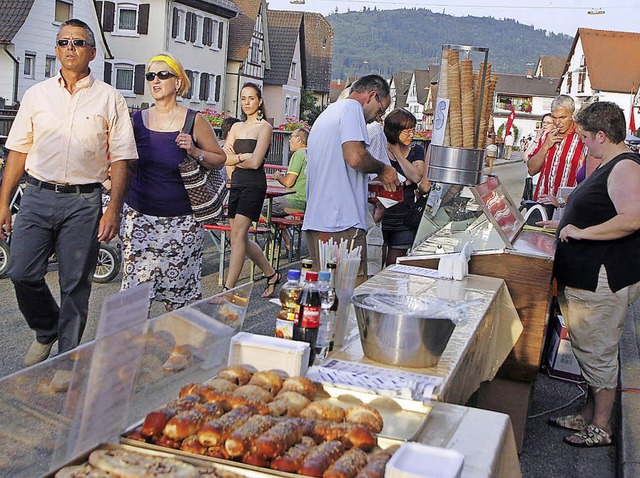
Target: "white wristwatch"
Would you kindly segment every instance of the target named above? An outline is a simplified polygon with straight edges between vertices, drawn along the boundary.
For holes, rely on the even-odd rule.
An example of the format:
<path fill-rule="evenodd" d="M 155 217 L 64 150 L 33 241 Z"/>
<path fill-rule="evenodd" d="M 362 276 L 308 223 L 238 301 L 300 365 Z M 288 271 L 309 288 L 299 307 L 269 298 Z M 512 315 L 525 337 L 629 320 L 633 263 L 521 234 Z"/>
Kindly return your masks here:
<path fill-rule="evenodd" d="M 199 163 L 203 163 L 204 159 L 204 151 L 201 151 L 201 153 L 196 159 Z"/>

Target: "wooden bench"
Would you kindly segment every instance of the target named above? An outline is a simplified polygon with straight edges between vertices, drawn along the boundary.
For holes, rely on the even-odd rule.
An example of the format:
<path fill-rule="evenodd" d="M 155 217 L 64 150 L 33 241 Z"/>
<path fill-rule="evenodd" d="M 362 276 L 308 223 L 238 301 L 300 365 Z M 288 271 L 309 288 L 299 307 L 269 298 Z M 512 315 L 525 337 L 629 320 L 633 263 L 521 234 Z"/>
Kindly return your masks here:
<path fill-rule="evenodd" d="M 279 265 L 281 249 L 281 245 L 283 238 L 283 233 L 287 230 L 291 231 L 290 235 L 289 262 L 293 262 L 293 243 L 297 234 L 297 242 L 298 260 L 301 256 L 301 248 L 302 226 L 304 217 L 304 213 L 293 213 L 285 217 L 273 217 L 271 221 L 274 232 L 274 245 L 275 269 L 279 270 Z"/>
<path fill-rule="evenodd" d="M 230 239 L 226 234 L 231 232 L 231 226 L 227 223 L 222 223 L 218 224 L 205 224 L 204 229 L 208 231 L 216 248 L 219 250 L 219 271 L 218 284 L 223 287 L 224 284 L 224 275 L 225 255 L 227 243 L 230 247 Z M 259 236 L 270 236 L 272 232 L 270 228 L 264 227 L 251 227 L 247 233 L 253 235 L 254 240 Z M 254 281 L 255 269 L 255 265 L 252 261 L 251 266 L 250 279 Z"/>

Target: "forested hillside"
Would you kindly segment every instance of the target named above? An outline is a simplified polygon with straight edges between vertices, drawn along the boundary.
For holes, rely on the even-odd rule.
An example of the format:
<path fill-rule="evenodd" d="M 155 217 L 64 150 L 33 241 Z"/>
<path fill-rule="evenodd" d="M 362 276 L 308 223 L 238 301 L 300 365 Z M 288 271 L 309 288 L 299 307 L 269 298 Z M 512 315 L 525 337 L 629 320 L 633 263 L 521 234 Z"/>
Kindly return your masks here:
<path fill-rule="evenodd" d="M 519 23 L 514 20 L 499 20 L 492 17 L 456 17 L 423 9 L 378 10 L 365 7 L 364 11 L 330 14 L 327 18 L 335 30 L 335 41 L 333 55 L 333 78 L 345 78 L 349 76 L 360 76 L 367 73 L 379 73 L 388 78 L 393 72 L 425 68 L 430 64 L 439 62 L 442 44 L 460 44 L 489 48 L 489 58 L 495 72 L 525 73 L 534 67 L 540 55 L 567 56 L 573 39 L 568 35 L 552 33 Z"/>

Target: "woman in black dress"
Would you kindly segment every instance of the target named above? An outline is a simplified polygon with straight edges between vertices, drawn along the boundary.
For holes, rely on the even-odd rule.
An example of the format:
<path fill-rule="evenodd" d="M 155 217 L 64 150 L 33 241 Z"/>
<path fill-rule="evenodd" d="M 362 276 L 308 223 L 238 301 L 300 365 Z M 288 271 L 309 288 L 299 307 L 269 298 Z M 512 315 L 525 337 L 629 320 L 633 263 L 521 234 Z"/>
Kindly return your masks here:
<path fill-rule="evenodd" d="M 235 287 L 247 255 L 261 270 L 268 281 L 262 297 L 267 298 L 273 296 L 277 285 L 281 280 L 281 275 L 270 264 L 259 245 L 249 239 L 248 233 L 251 223 L 259 219 L 266 193 L 267 183 L 263 164 L 271 143 L 272 128 L 265 118 L 265 110 L 260 87 L 252 83 L 245 83 L 241 91 L 242 122 L 235 123 L 231 128 L 224 149 L 227 155 L 226 166 L 234 168 L 231 178 L 231 186 L 228 211 L 231 227 L 231 253 L 229 269 L 224 289 L 229 289 Z"/>
<path fill-rule="evenodd" d="M 388 145 L 388 156 L 391 164 L 397 172 L 406 178 L 403 184 L 404 201 L 386 209 L 382 221 L 382 226 L 384 241 L 386 248 L 385 265 L 395 264 L 397 258 L 406 255 L 407 250 L 412 247 L 417 230 L 406 226 L 403 222 L 409 207 L 414 203 L 417 185 L 422 179 L 425 162 L 425 150 L 420 144 L 412 144 L 415 131 L 416 119 L 413 114 L 403 109 L 396 109 L 387 115 L 384 122 L 384 130 Z M 429 187 L 423 181 L 423 186 Z"/>

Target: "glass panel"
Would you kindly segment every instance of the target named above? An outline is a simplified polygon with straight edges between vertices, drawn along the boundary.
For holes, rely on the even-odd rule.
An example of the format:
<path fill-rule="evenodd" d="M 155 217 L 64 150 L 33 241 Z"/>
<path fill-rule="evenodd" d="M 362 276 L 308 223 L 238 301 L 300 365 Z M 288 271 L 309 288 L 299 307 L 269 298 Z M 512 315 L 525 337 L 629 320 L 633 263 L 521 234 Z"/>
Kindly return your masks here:
<path fill-rule="evenodd" d="M 120 427 L 122 433 L 152 410 L 173 400 L 185 384 L 208 380 L 227 364 L 231 340 L 242 328 L 253 282 L 118 332 L 102 339 L 84 344 L 72 351 L 58 355 L 41 363 L 0 379 L 0 465 L 0 477 L 31 478 L 46 475 L 84 452 L 94 444 L 81 439 L 90 435 L 97 442 L 117 442 L 119 436 L 112 436 L 111 431 Z M 163 363 L 177 344 L 188 349 L 192 353 L 183 371 L 171 372 L 163 369 Z M 72 378 L 68 390 L 52 389 L 52 379 L 58 370 L 72 371 Z M 95 413 L 92 404 L 111 412 L 111 416 Z M 114 427 L 109 420 L 118 421 L 118 427 Z M 136 359 L 125 363 L 123 357 Z"/>
<path fill-rule="evenodd" d="M 119 10 L 119 15 L 118 30 L 131 30 L 135 31 L 137 28 L 137 10 L 133 9 L 125 9 L 123 8 Z"/>
<path fill-rule="evenodd" d="M 126 69 L 116 68 L 116 89 L 123 90 L 133 90 L 133 80 L 134 74 L 133 69 Z"/>
<path fill-rule="evenodd" d="M 71 18 L 71 4 L 69 3 L 58 0 L 55 4 L 55 22 L 65 22 Z"/>

